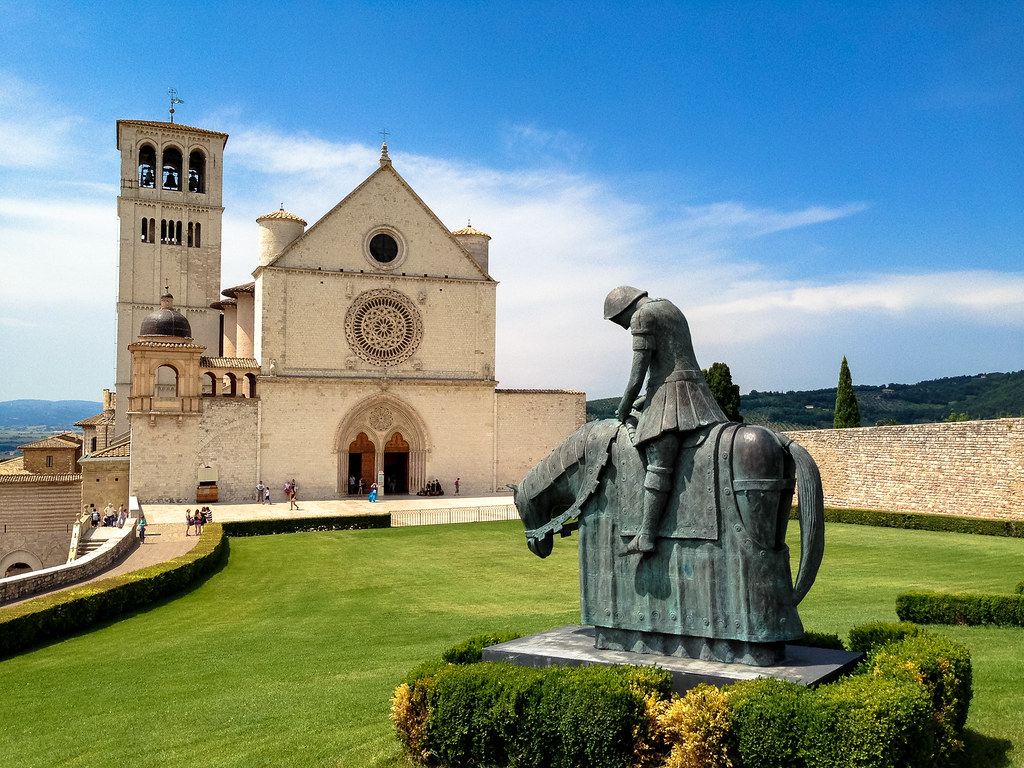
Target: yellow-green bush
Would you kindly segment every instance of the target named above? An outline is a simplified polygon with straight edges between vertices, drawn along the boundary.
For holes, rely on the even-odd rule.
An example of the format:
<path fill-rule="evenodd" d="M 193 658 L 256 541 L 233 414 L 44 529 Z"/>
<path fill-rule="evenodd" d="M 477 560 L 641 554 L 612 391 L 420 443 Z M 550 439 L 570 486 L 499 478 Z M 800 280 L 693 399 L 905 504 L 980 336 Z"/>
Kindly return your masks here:
<path fill-rule="evenodd" d="M 651 667 L 522 669 L 503 663 L 447 664 L 440 659 L 415 669 L 398 688 L 392 701 L 392 716 L 400 738 L 415 761 L 426 766 L 629 766 L 633 768 L 831 768 L 836 765 L 881 768 L 951 765 L 962 744 L 962 733 L 970 700 L 971 668 L 968 650 L 949 639 L 926 632 L 913 625 L 876 623 L 853 629 L 851 636 L 871 654 L 854 675 L 813 690 L 792 683 L 766 678 L 718 688 L 701 684 L 681 697 L 670 693 L 670 675 Z M 474 648 L 488 643 L 486 637 L 462 645 Z"/>

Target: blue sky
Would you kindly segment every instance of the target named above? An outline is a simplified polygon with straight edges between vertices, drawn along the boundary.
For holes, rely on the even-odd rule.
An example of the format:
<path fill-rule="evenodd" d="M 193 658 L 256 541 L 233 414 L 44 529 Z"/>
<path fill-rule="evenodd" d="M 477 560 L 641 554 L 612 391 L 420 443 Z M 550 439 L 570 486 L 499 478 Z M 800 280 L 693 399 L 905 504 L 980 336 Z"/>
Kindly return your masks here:
<path fill-rule="evenodd" d="M 168 86 L 179 92 L 178 122 L 230 133 L 225 160 L 224 287 L 247 281 L 256 261 L 256 217 L 281 205 L 313 223 L 374 170 L 384 127 L 395 167 L 452 230 L 471 222 L 491 235 L 491 273 L 499 282 L 497 375 L 503 387 L 576 388 L 596 398 L 619 395 L 629 372 L 629 341 L 621 329 L 600 319 L 602 298 L 615 284 L 633 284 L 675 301 L 688 315 L 700 364 L 727 361 L 742 391 L 834 387 L 844 354 L 859 385 L 1024 369 L 1024 2 L 776 3 L 287 3 L 46 3 L 0 1 L 0 398 L 94 399 L 113 382 L 118 192 L 117 119 L 166 120 Z"/>

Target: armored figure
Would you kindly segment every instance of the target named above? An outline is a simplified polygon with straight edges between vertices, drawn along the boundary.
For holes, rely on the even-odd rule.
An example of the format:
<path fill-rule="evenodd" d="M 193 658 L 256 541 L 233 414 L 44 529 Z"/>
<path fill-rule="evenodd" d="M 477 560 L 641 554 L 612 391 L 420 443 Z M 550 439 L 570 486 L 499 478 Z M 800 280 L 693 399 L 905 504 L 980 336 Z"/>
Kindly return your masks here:
<path fill-rule="evenodd" d="M 673 472 L 682 439 L 687 434 L 712 424 L 729 422 L 716 402 L 696 361 L 687 321 L 681 311 L 669 300 L 648 298 L 648 293 L 629 286 L 620 286 L 609 292 L 604 305 L 604 317 L 630 331 L 632 338 L 633 357 L 630 377 L 616 414 L 619 421 L 625 424 L 634 410 L 639 412 L 633 443 L 641 453 L 645 469 L 643 511 L 641 529 L 626 547 L 626 553 L 648 553 L 654 550 L 657 529 L 673 486 Z M 645 379 L 647 383 L 645 397 L 637 400 Z"/>

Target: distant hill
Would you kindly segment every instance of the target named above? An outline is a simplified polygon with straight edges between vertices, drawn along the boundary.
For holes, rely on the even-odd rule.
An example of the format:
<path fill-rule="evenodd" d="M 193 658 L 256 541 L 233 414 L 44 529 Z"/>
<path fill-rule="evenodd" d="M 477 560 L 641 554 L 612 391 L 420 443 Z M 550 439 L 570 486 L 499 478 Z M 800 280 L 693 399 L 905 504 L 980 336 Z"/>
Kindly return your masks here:
<path fill-rule="evenodd" d="M 55 432 L 66 431 L 81 432 L 73 423 L 102 412 L 102 402 L 69 400 L 61 401 L 29 400 L 0 401 L 0 460 L 16 455 L 18 446 L 41 439 Z"/>
<path fill-rule="evenodd" d="M 951 413 L 964 414 L 971 420 L 1024 416 L 1024 370 L 1010 373 L 993 373 L 937 379 L 908 385 L 891 383 L 883 386 L 854 386 L 863 426 L 873 426 L 880 421 L 904 424 L 938 422 L 948 418 Z M 809 391 L 761 392 L 754 390 L 741 396 L 740 412 L 747 423 L 766 424 L 779 429 L 831 428 L 833 424 L 836 388 Z M 587 402 L 587 419 L 614 417 L 618 397 Z"/>
<path fill-rule="evenodd" d="M 53 401 L 26 399 L 0 402 L 0 427 L 18 427 L 37 426 L 55 429 L 70 428 L 75 422 L 100 413 L 104 410 L 101 402 L 71 400 Z"/>

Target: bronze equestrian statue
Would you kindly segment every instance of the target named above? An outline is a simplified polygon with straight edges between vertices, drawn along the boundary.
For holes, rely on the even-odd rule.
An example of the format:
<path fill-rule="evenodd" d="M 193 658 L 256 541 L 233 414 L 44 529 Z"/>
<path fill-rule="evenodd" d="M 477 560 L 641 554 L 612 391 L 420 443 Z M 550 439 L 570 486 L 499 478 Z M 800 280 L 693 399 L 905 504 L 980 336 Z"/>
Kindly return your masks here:
<path fill-rule="evenodd" d="M 776 664 L 785 656 L 785 642 L 799 639 L 804 633 L 796 607 L 813 583 L 824 551 L 823 493 L 817 466 L 804 449 L 768 428 L 729 423 L 716 403 L 696 362 L 685 317 L 671 302 L 624 285 L 612 291 L 605 302 L 605 317 L 631 331 L 633 352 L 631 374 L 615 419 L 586 423 L 528 473 L 515 492 L 515 502 L 525 526 L 529 549 L 544 558 L 552 551 L 554 532 L 566 536 L 579 529 L 582 622 L 595 626 L 596 647 L 760 665 Z M 797 492 L 801 537 L 800 568 L 794 586 L 785 535 L 795 488 Z M 645 378 L 648 386 L 643 398 L 637 398 Z"/>

